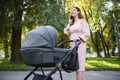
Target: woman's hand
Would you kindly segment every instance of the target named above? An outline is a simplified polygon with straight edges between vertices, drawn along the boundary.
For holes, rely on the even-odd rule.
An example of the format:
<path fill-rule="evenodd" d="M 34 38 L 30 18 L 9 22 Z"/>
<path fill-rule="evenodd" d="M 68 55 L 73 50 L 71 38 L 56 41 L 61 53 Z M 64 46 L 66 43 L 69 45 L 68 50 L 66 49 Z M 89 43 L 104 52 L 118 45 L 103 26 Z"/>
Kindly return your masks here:
<path fill-rule="evenodd" d="M 74 38 L 73 41 L 75 42 L 81 39 L 79 38 Z"/>
<path fill-rule="evenodd" d="M 74 43 L 75 42 L 79 40 L 83 42 L 86 42 L 81 38 L 80 37 L 78 38 L 73 39 Z"/>
<path fill-rule="evenodd" d="M 68 24 L 72 24 L 73 17 L 72 17 L 70 13 L 69 20 Z"/>
<path fill-rule="evenodd" d="M 72 24 L 72 19 L 69 19 L 69 20 L 68 24 Z"/>
<path fill-rule="evenodd" d="M 66 29 L 69 33 L 70 30 L 70 27 L 66 27 Z"/>

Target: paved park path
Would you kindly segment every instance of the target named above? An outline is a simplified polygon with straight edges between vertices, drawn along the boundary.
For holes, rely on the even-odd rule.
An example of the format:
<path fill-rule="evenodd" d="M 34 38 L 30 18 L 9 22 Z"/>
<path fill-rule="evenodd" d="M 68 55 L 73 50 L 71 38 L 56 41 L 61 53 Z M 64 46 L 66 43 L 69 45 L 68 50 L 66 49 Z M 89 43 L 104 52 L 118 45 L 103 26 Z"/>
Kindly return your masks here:
<path fill-rule="evenodd" d="M 85 74 L 85 79 L 83 80 L 120 80 L 120 71 L 86 71 Z M 0 80 L 24 80 L 24 77 L 31 71 L 0 71 Z M 67 73 L 63 71 L 62 70 L 63 80 L 76 80 L 75 76 L 75 72 L 69 73 Z M 60 80 L 58 70 L 56 73 L 52 75 L 52 78 L 55 80 Z M 32 76 L 27 80 L 32 80 L 33 76 L 32 74 Z M 45 71 L 46 75 L 47 74 L 51 71 Z M 38 72 L 39 71 L 35 72 L 38 73 Z"/>

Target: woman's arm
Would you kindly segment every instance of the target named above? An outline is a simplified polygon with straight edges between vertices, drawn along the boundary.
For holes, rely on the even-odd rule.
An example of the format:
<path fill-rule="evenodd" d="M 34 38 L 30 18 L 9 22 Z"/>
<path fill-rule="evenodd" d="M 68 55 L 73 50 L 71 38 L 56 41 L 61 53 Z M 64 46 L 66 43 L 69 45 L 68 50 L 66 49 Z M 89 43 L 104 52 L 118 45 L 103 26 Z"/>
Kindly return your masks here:
<path fill-rule="evenodd" d="M 88 24 L 84 19 L 82 23 L 81 22 L 82 28 L 81 32 L 82 30 L 82 35 L 79 36 L 82 41 L 85 42 L 86 42 L 86 41 L 89 37 L 90 36 L 90 32 Z"/>
<path fill-rule="evenodd" d="M 70 34 L 70 24 L 68 24 L 64 29 L 64 33 L 66 34 Z"/>
<path fill-rule="evenodd" d="M 64 29 L 64 33 L 66 34 L 70 34 L 70 28 L 72 21 L 69 17 L 69 21 L 67 25 Z"/>

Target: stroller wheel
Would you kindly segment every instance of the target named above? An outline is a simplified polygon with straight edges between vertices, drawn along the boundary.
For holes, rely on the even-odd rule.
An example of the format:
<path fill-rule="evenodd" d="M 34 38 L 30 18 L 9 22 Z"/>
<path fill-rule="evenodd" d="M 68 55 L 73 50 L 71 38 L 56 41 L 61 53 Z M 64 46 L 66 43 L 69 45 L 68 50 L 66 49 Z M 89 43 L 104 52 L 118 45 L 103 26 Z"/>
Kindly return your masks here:
<path fill-rule="evenodd" d="M 39 74 L 34 73 L 34 76 L 32 80 L 44 80 L 47 76 Z M 47 80 L 53 80 L 50 76 Z"/>

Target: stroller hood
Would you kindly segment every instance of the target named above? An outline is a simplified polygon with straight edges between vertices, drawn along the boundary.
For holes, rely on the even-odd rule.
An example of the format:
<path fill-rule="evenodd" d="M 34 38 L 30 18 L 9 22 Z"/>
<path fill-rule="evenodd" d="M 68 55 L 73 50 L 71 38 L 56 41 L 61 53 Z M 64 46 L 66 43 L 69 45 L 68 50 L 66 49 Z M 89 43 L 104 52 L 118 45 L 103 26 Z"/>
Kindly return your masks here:
<path fill-rule="evenodd" d="M 54 27 L 50 26 L 41 26 L 37 28 L 33 30 L 32 30 L 29 32 L 27 34 L 23 43 L 22 48 L 29 47 L 43 47 L 54 48 L 58 40 L 58 33 L 56 29 Z"/>

